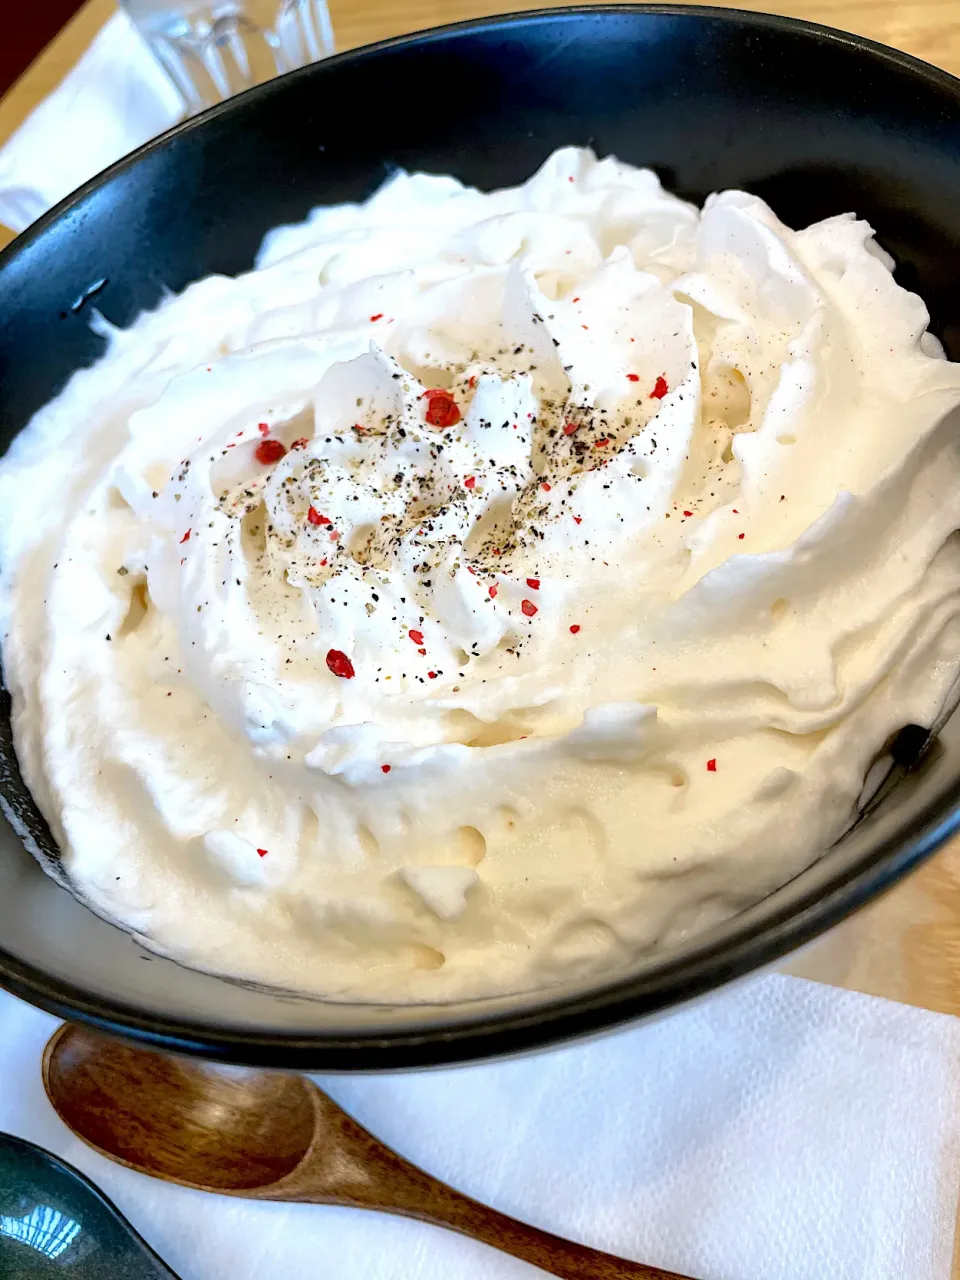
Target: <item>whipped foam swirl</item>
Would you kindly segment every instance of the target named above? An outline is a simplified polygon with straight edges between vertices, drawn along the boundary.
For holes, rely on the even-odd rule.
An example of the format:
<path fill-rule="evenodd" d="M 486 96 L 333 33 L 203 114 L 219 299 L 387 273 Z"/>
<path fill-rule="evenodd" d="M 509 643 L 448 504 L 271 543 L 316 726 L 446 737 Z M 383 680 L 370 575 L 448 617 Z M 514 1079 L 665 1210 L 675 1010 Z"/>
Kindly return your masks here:
<path fill-rule="evenodd" d="M 268 237 L 253 273 L 201 281 L 110 338 L 108 353 L 37 416 L 0 465 L 5 663 L 23 772 L 63 850 L 62 876 L 89 904 L 165 953 L 201 968 L 302 991 L 400 999 L 470 995 L 550 982 L 626 962 L 642 948 L 680 936 L 782 883 L 846 829 L 871 761 L 903 723 L 932 723 L 955 679 L 960 593 L 960 467 L 949 415 L 960 401 L 960 370 L 943 358 L 921 301 L 898 287 L 868 225 L 844 214 L 795 233 L 757 199 L 736 191 L 710 197 L 702 212 L 662 191 L 654 174 L 571 148 L 555 154 L 524 187 L 483 195 L 447 178 L 399 175 L 364 205 L 321 209 Z"/>

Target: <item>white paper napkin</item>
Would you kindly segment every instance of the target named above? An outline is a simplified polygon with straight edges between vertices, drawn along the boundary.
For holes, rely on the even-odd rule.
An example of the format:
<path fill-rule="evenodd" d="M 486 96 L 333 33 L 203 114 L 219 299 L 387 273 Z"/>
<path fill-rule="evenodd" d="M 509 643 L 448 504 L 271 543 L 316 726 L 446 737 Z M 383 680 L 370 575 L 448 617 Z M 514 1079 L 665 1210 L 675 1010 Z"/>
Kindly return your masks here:
<path fill-rule="evenodd" d="M 369 1077 L 326 1077 L 318 1082 L 373 1132 L 426 1169 L 501 1210 L 609 1251 L 713 1280 L 948 1280 L 960 1176 L 960 1020 L 778 974 L 750 981 L 659 1021 L 584 1045 L 516 1061 L 430 1073 Z M 192 1192 L 135 1175 L 93 1154 L 63 1127 L 44 1099 L 39 1056 L 56 1021 L 0 994 L 0 1127 L 49 1147 L 91 1175 L 184 1280 L 530 1280 L 543 1273 L 444 1231 L 366 1211 L 254 1204 Z"/>
<path fill-rule="evenodd" d="M 106 23 L 78 63 L 0 151 L 0 222 L 18 232 L 88 179 L 178 121 L 184 111 L 182 100 L 125 14 L 117 13 Z"/>

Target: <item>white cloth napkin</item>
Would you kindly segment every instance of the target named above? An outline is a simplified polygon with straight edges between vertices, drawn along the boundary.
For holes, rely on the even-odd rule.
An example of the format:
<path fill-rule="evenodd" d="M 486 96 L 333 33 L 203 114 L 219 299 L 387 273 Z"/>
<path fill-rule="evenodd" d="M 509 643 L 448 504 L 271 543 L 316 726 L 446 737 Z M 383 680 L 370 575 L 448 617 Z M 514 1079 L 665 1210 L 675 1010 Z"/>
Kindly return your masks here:
<path fill-rule="evenodd" d="M 18 232 L 95 174 L 177 122 L 184 111 L 184 103 L 125 14 L 118 12 L 109 19 L 83 56 L 48 99 L 42 102 L 0 151 L 0 222 Z"/>
<path fill-rule="evenodd" d="M 612 1252 L 713 1280 L 948 1280 L 960 1179 L 960 1020 L 781 975 L 754 979 L 656 1022 L 587 1044 L 515 1061 L 429 1073 L 368 1077 L 326 1077 L 317 1081 L 373 1132 L 424 1168 L 499 1209 Z M 543 1273 L 447 1232 L 368 1211 L 243 1203 L 154 1182 L 98 1157 L 70 1134 L 50 1109 L 41 1086 L 39 1057 L 56 1021 L 0 994 L 0 1126 L 51 1149 L 88 1173 L 184 1280 L 530 1280 Z"/>

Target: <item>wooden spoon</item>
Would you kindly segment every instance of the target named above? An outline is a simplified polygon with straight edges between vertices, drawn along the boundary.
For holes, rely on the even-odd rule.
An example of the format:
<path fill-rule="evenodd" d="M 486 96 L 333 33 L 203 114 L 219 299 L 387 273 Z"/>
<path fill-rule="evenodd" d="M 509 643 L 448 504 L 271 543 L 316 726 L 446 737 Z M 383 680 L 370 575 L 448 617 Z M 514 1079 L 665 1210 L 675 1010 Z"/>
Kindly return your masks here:
<path fill-rule="evenodd" d="M 305 1077 L 279 1072 L 219 1066 L 134 1046 L 76 1026 L 64 1025 L 50 1038 L 43 1056 L 43 1081 L 49 1100 L 64 1122 L 84 1141 L 107 1157 L 141 1173 L 197 1189 L 254 1199 L 340 1205 L 395 1213 L 458 1231 L 568 1280 L 686 1280 L 675 1273 L 621 1259 L 518 1222 L 463 1195 L 407 1162 L 368 1133 Z"/>

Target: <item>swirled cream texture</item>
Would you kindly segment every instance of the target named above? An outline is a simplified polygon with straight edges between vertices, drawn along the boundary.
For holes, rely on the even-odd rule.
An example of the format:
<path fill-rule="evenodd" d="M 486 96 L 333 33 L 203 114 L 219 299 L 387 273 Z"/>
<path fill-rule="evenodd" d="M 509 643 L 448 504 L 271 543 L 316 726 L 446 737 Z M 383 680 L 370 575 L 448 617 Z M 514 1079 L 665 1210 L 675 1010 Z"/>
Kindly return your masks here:
<path fill-rule="evenodd" d="M 868 225 L 847 214 L 793 232 L 758 198 L 725 191 L 699 210 L 663 192 L 654 174 L 574 149 L 557 152 L 525 186 L 485 195 L 444 177 L 398 175 L 365 205 L 318 209 L 305 224 L 272 232 L 249 275 L 203 280 L 109 339 L 108 353 L 32 420 L 0 467 L 6 671 L 22 770 L 64 853 L 59 873 L 91 907 L 187 965 L 294 990 L 397 1000 L 471 995 L 528 987 L 617 965 L 769 891 L 819 855 L 850 824 L 869 765 L 904 723 L 932 724 L 956 677 L 960 635 L 960 467 L 955 422 L 960 375 L 928 334 L 923 302 L 898 287 Z"/>

